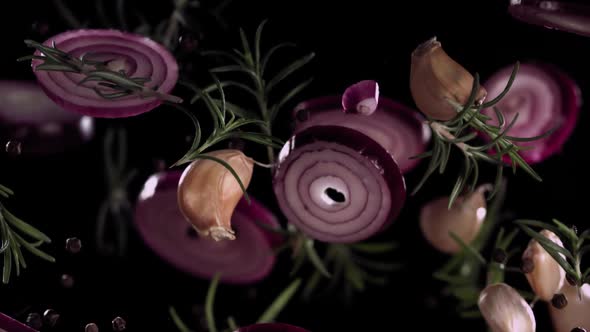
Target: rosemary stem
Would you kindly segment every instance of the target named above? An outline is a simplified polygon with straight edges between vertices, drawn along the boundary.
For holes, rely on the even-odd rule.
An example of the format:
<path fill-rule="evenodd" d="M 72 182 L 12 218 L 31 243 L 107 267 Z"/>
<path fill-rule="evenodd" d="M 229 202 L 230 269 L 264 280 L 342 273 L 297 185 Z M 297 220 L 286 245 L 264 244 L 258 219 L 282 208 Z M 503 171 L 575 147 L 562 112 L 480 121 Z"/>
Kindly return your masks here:
<path fill-rule="evenodd" d="M 174 36 L 178 31 L 178 21 L 177 17 L 184 8 L 186 6 L 187 0 L 175 0 L 175 8 L 172 13 L 170 17 L 169 22 L 163 37 L 163 42 L 166 47 L 169 48 L 172 46 L 172 40 Z"/>
<path fill-rule="evenodd" d="M 435 121 L 431 122 L 428 122 L 428 123 L 434 132 L 440 136 L 450 140 L 455 140 L 456 138 L 454 135 L 449 132 L 445 125 L 442 124 Z M 461 149 L 467 156 L 471 155 L 471 152 L 469 150 L 469 146 L 462 142 L 458 142 L 460 143 L 454 143 L 457 147 Z"/>
<path fill-rule="evenodd" d="M 54 0 L 54 4 L 59 13 L 69 26 L 76 29 L 81 27 L 81 23 L 80 22 L 73 13 L 70 8 L 68 8 L 65 4 L 63 0 Z"/>

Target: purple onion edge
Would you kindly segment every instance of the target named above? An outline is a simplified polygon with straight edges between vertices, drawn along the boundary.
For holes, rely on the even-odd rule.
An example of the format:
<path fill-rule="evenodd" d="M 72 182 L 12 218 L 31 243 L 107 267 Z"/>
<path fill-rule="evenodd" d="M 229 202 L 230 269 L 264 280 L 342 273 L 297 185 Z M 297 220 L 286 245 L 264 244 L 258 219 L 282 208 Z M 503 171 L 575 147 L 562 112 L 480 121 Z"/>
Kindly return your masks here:
<path fill-rule="evenodd" d="M 382 106 L 389 110 L 400 111 L 406 119 L 415 124 L 417 129 L 416 132 L 421 131 L 419 132 L 421 150 L 425 151 L 430 142 L 431 136 L 430 127 L 425 122 L 425 117 L 419 112 L 414 110 L 402 103 L 380 95 L 378 103 L 378 108 Z M 298 112 L 304 109 L 312 112 L 342 108 L 342 102 L 341 104 L 342 95 L 331 95 L 327 96 L 317 97 L 299 103 L 292 112 L 292 118 L 296 121 L 296 117 Z M 408 162 L 406 167 L 402 168 L 401 172 L 405 174 L 413 170 L 421 161 L 421 159 L 413 159 Z M 347 115 L 345 112 L 343 116 Z"/>

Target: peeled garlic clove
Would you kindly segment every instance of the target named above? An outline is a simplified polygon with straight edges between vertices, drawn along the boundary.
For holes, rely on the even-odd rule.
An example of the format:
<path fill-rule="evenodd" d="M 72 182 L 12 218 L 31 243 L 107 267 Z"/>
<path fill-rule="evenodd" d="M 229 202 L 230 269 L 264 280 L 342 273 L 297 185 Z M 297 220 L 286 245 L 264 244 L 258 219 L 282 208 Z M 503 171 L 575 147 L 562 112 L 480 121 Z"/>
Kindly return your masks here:
<path fill-rule="evenodd" d="M 179 181 L 178 194 L 178 203 L 181 211 L 185 217 L 194 227 L 201 236 L 209 236 L 217 241 L 228 239 L 235 240 L 235 233 L 231 227 L 231 217 L 235 208 L 243 194 L 243 192 L 236 179 L 227 168 L 215 161 L 206 159 L 198 159 L 189 165 L 184 171 Z M 212 152 L 205 154 L 225 161 L 234 169 L 245 187 L 249 185 L 253 170 L 253 161 L 238 150 L 227 149 Z"/>
<path fill-rule="evenodd" d="M 551 306 L 549 308 L 555 332 L 571 332 L 575 327 L 584 328 L 590 331 L 590 284 L 584 284 L 581 288 L 582 301 L 578 296 L 578 291 L 576 287 L 565 283 L 560 292 L 564 294 L 568 301 L 568 305 L 562 309 L 558 309 Z"/>
<path fill-rule="evenodd" d="M 342 105 L 346 113 L 366 115 L 370 115 L 377 110 L 379 95 L 379 87 L 377 82 L 372 80 L 364 80 L 352 85 L 346 89 L 342 97 Z"/>
<path fill-rule="evenodd" d="M 525 275 L 532 289 L 539 298 L 545 301 L 550 301 L 554 295 L 561 289 L 564 284 L 566 274 L 564 270 L 535 239 L 531 240 L 522 257 L 522 261 L 532 262 L 533 269 Z M 563 248 L 563 244 L 559 237 L 552 232 L 544 229 L 541 234 Z"/>
<path fill-rule="evenodd" d="M 454 118 L 457 114 L 457 110 L 449 101 L 463 105 L 467 103 L 473 87 L 474 78 L 467 70 L 447 55 L 436 38 L 432 38 L 417 47 L 412 54 L 410 78 L 410 87 L 412 96 L 417 106 L 424 114 L 433 119 L 446 121 Z M 488 93 L 484 88 L 480 87 L 475 100 L 482 103 Z"/>
<path fill-rule="evenodd" d="M 450 210 L 448 209 L 449 197 L 443 197 L 433 200 L 422 207 L 420 214 L 420 227 L 423 234 L 427 241 L 438 250 L 445 253 L 452 254 L 460 251 L 461 247 L 449 234 L 453 232 L 466 243 L 472 242 L 477 236 L 487 213 L 486 205 L 485 192 L 490 189 L 490 185 L 482 185 L 473 192 L 466 196 L 461 196 L 456 199 Z"/>
<path fill-rule="evenodd" d="M 493 332 L 534 332 L 536 328 L 536 321 L 532 310 L 528 303 L 524 300 L 516 290 L 504 283 L 490 284 L 481 292 L 478 301 L 478 306 L 486 322 Z"/>

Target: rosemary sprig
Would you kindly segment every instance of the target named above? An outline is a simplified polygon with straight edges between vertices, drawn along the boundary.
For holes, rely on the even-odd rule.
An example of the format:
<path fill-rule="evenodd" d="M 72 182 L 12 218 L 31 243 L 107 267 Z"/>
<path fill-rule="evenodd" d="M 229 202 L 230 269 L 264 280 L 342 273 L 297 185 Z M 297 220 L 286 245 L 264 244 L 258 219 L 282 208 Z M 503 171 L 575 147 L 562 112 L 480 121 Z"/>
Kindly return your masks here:
<path fill-rule="evenodd" d="M 96 243 L 98 250 L 108 254 L 115 250 L 119 256 L 123 256 L 126 251 L 128 229 L 130 220 L 133 214 L 133 208 L 128 196 L 128 192 L 127 187 L 137 174 L 137 169 L 127 169 L 127 138 L 125 130 L 122 127 L 117 130 L 109 128 L 106 133 L 103 145 L 103 159 L 108 192 L 107 196 L 101 205 L 98 212 L 96 227 Z M 109 215 L 113 218 L 113 227 L 116 237 L 114 244 L 106 242 L 106 224 L 110 220 Z M 113 147 L 118 148 L 113 154 Z"/>
<path fill-rule="evenodd" d="M 237 114 L 233 108 L 229 107 L 225 99 L 225 94 L 223 86 L 219 80 L 213 75 L 216 85 L 216 90 L 220 96 L 217 100 L 211 96 L 210 92 L 216 91 L 201 89 L 193 84 L 186 82 L 180 83 L 192 90 L 195 94 L 191 101 L 191 105 L 200 100 L 203 101 L 213 120 L 213 130 L 204 142 L 201 142 L 201 127 L 198 119 L 193 113 L 186 109 L 181 107 L 176 107 L 191 118 L 196 130 L 190 150 L 174 165 L 180 165 L 199 158 L 208 148 L 225 140 L 236 138 L 247 140 L 260 144 L 276 148 L 280 148 L 284 143 L 280 140 L 268 134 L 256 132 L 248 132 L 242 131 L 243 127 L 249 125 L 256 125 L 264 127 L 266 124 L 262 121 L 258 119 L 248 118 Z"/>
<path fill-rule="evenodd" d="M 385 262 L 374 256 L 392 252 L 397 246 L 393 243 L 358 243 L 354 244 L 328 244 L 325 255 L 320 261 L 324 270 L 318 268 L 319 263 L 313 263 L 315 269 L 308 278 L 303 290 L 303 298 L 309 300 L 316 292 L 321 283 L 322 279 L 328 278 L 329 282 L 324 291 L 329 292 L 339 287 L 343 287 L 344 293 L 348 300 L 350 300 L 353 292 L 363 292 L 369 284 L 381 286 L 385 285 L 388 281 L 387 274 L 400 269 L 401 265 L 397 263 Z M 328 275 L 323 271 L 330 271 L 332 272 Z"/>
<path fill-rule="evenodd" d="M 272 135 L 272 125 L 277 115 L 289 102 L 293 98 L 311 83 L 314 79 L 310 78 L 296 85 L 283 95 L 276 95 L 276 88 L 285 80 L 307 64 L 314 58 L 315 54 L 310 53 L 285 66 L 273 75 L 269 75 L 268 66 L 277 51 L 294 46 L 290 43 L 283 43 L 273 46 L 264 54 L 261 49 L 263 29 L 267 21 L 263 21 L 257 28 L 253 44 L 249 42 L 244 30 L 240 29 L 241 45 L 241 50 L 235 49 L 231 52 L 223 51 L 211 51 L 203 52 L 204 55 L 209 55 L 227 59 L 230 64 L 210 69 L 211 73 L 227 73 L 240 74 L 247 77 L 246 81 L 236 80 L 225 80 L 221 82 L 224 87 L 231 87 L 247 94 L 255 101 L 258 112 L 257 118 L 261 120 L 261 130 L 267 135 Z M 274 159 L 274 154 L 271 147 L 268 147 L 268 157 L 271 163 Z M 215 89 L 215 85 L 211 85 L 203 90 Z M 236 114 L 240 113 L 235 108 Z"/>
<path fill-rule="evenodd" d="M 36 228 L 17 217 L 13 214 L 0 202 L 0 254 L 3 254 L 3 260 L 2 283 L 8 284 L 14 266 L 17 277 L 20 275 L 21 268 L 26 268 L 27 266 L 24 256 L 22 252 L 22 248 L 39 257 L 50 262 L 55 262 L 54 258 L 38 248 L 43 244 L 51 242 L 50 238 Z M 15 194 L 12 190 L 0 184 L 0 196 L 7 198 Z M 34 243 L 24 238 L 25 235 L 34 241 Z"/>
<path fill-rule="evenodd" d="M 288 304 L 300 287 L 301 281 L 300 279 L 295 279 L 284 289 L 266 309 L 254 323 L 264 323 L 273 322 L 276 318 Z M 205 314 L 207 323 L 208 331 L 213 332 L 219 331 L 216 323 L 214 312 L 214 303 L 219 282 L 221 276 L 218 272 L 211 281 L 208 289 L 205 301 Z M 169 307 L 169 313 L 174 323 L 180 332 L 192 332 L 187 325 L 182 320 L 177 313 L 174 307 Z M 237 330 L 238 325 L 233 317 L 231 316 L 227 318 L 228 329 L 223 330 L 223 332 L 232 332 Z"/>
<path fill-rule="evenodd" d="M 538 242 L 565 271 L 570 279 L 574 281 L 577 288 L 579 296 L 581 296 L 580 287 L 585 283 L 590 283 L 590 266 L 584 272 L 581 266 L 584 256 L 590 252 L 590 244 L 585 244 L 590 238 L 590 230 L 583 231 L 579 236 L 575 227 L 569 227 L 556 219 L 552 219 L 552 223 L 548 223 L 534 220 L 526 220 L 522 219 L 514 221 L 524 232 Z M 556 234 L 562 240 L 564 247 L 559 246 L 544 236 L 534 230 L 530 227 L 536 227 L 548 230 Z"/>
<path fill-rule="evenodd" d="M 92 60 L 92 53 L 86 53 L 79 57 L 75 57 L 58 49 L 55 45 L 47 46 L 31 40 L 25 40 L 26 46 L 37 49 L 37 54 L 32 55 L 19 58 L 17 61 L 36 60 L 40 60 L 44 62 L 35 67 L 35 70 L 66 72 L 77 73 L 84 77 L 77 83 L 81 86 L 91 89 L 98 95 L 106 99 L 117 99 L 130 96 L 136 96 L 142 98 L 157 98 L 172 103 L 182 103 L 182 98 L 157 91 L 157 88 L 151 88 L 144 85 L 151 80 L 149 77 L 129 77 L 124 70 L 119 71 L 111 70 L 108 66 L 116 60 L 100 61 Z M 96 82 L 95 86 L 85 85 L 90 82 Z"/>
<path fill-rule="evenodd" d="M 510 90 L 519 68 L 518 61 L 514 67 L 508 82 L 503 92 L 491 101 L 484 103 L 476 103 L 476 97 L 480 87 L 479 75 L 475 74 L 471 95 L 465 105 L 460 105 L 449 100 L 457 110 L 457 117 L 446 122 L 427 120 L 434 134 L 433 138 L 434 142 L 433 149 L 413 158 L 431 158 L 428 167 L 424 175 L 411 194 L 415 194 L 423 186 L 430 176 L 436 172 L 443 174 L 446 169 L 453 145 L 460 150 L 464 159 L 463 168 L 456 181 L 450 196 L 449 209 L 457 197 L 467 189 L 471 192 L 475 189 L 479 178 L 479 163 L 483 161 L 494 164 L 497 168 L 494 189 L 489 198 L 495 195 L 502 177 L 506 157 L 510 160 L 513 172 L 519 167 L 537 181 L 541 181 L 541 178 L 518 153 L 527 148 L 516 144 L 518 142 L 527 142 L 541 139 L 551 134 L 553 129 L 539 136 L 526 138 L 507 136 L 508 131 L 514 126 L 518 118 L 518 113 L 507 126 L 501 111 L 495 106 Z M 487 123 L 492 119 L 480 111 L 493 107 L 499 125 L 494 125 Z M 480 135 L 486 135 L 488 142 L 482 145 L 474 145 L 470 143 Z M 495 152 L 489 153 L 489 149 Z"/>

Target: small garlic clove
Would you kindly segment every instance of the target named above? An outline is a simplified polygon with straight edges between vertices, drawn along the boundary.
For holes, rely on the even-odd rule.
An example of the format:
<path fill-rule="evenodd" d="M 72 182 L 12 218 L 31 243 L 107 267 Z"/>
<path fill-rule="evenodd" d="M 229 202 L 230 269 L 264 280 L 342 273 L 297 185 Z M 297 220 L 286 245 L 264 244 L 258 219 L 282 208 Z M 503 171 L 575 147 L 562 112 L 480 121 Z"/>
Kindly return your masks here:
<path fill-rule="evenodd" d="M 478 301 L 478 306 L 486 322 L 493 332 L 534 332 L 536 328 L 536 321 L 532 309 L 517 291 L 505 283 L 490 284 L 481 292 Z"/>
<path fill-rule="evenodd" d="M 379 97 L 379 86 L 377 82 L 372 80 L 364 80 L 352 85 L 346 89 L 342 97 L 342 105 L 346 113 L 366 115 L 370 115 L 376 111 L 377 109 Z"/>
<path fill-rule="evenodd" d="M 561 289 L 564 284 L 565 278 L 565 271 L 549 254 L 537 241 L 532 239 L 523 254 L 522 261 L 531 262 L 532 270 L 528 271 L 525 275 L 531 287 L 537 296 L 544 301 L 550 301 L 557 292 Z M 541 234 L 563 248 L 563 244 L 557 235 L 552 232 L 544 229 Z"/>
<path fill-rule="evenodd" d="M 189 165 L 184 171 L 179 181 L 178 194 L 178 203 L 181 211 L 185 217 L 194 227 L 201 236 L 209 236 L 217 241 L 224 240 L 235 240 L 235 233 L 231 227 L 231 217 L 237 204 L 243 195 L 241 187 L 229 170 L 219 163 L 209 159 L 198 159 Z M 253 160 L 244 155 L 241 151 L 237 150 L 226 149 L 207 153 L 207 155 L 223 160 L 235 170 L 245 187 L 249 185 L 253 170 Z"/>
<path fill-rule="evenodd" d="M 452 254 L 460 251 L 462 247 L 448 234 L 454 233 L 466 243 L 472 242 L 478 235 L 486 215 L 486 200 L 484 194 L 490 188 L 489 185 L 483 185 L 467 196 L 461 196 L 457 198 L 450 210 L 448 209 L 449 197 L 443 197 L 433 200 L 422 207 L 420 214 L 420 227 L 424 236 L 429 243 L 438 250 L 445 253 Z"/>
<path fill-rule="evenodd" d="M 571 332 L 575 327 L 584 328 L 590 331 L 590 284 L 584 284 L 581 288 L 582 301 L 579 299 L 577 288 L 566 283 L 560 291 L 562 293 L 566 296 L 568 303 L 566 307 L 559 309 L 550 306 L 549 309 L 555 332 Z"/>
<path fill-rule="evenodd" d="M 410 83 L 411 94 L 418 108 L 431 119 L 445 121 L 453 119 L 457 114 L 457 110 L 449 101 L 464 105 L 468 101 L 473 85 L 474 78 L 465 68 L 448 56 L 442 48 L 441 43 L 437 41 L 435 37 L 419 45 L 412 54 L 411 60 Z M 476 102 L 483 102 L 487 94 L 486 89 L 480 86 L 476 98 Z"/>

